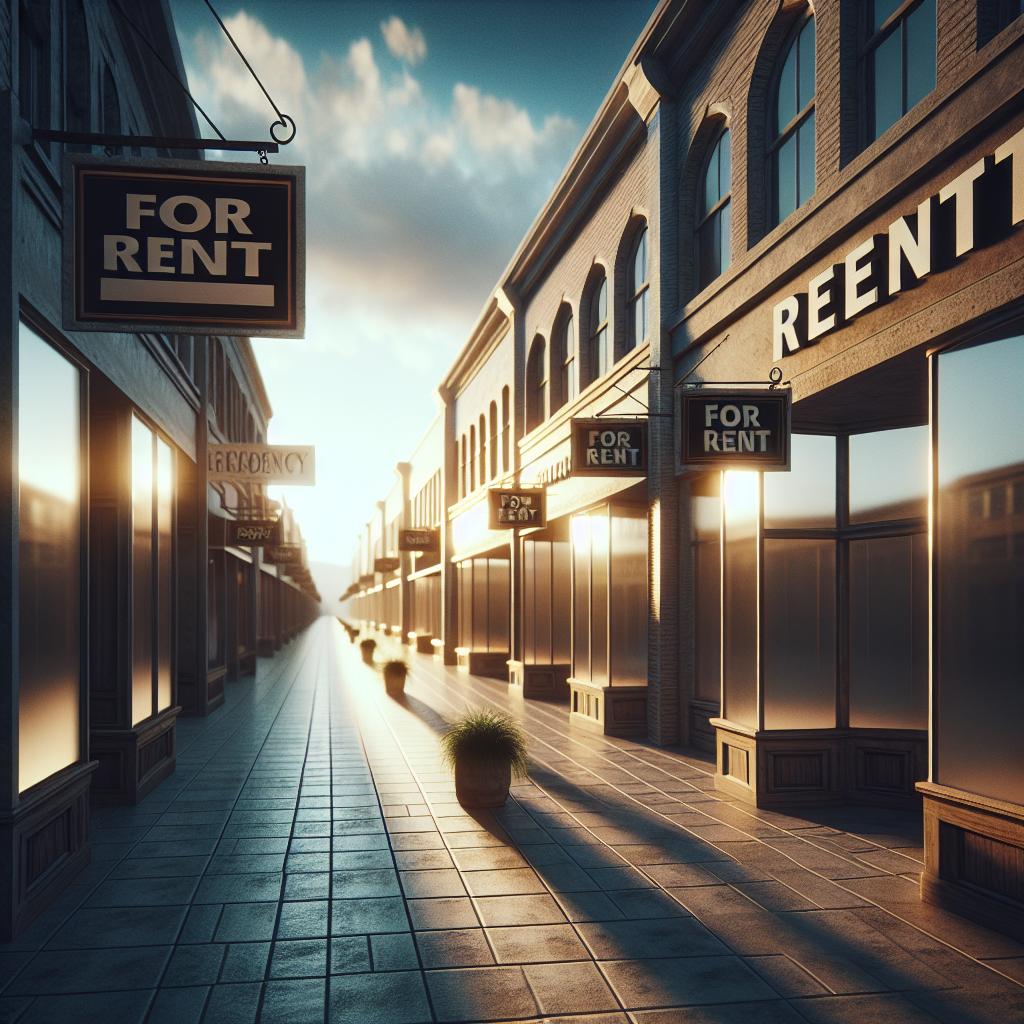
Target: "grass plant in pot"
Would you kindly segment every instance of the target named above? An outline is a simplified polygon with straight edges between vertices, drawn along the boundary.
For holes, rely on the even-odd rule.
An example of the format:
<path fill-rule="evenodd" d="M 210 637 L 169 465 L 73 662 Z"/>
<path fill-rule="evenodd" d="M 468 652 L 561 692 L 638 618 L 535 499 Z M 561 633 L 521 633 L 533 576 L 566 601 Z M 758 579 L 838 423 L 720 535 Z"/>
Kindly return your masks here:
<path fill-rule="evenodd" d="M 512 776 L 526 777 L 528 767 L 526 737 L 521 727 L 507 716 L 487 711 L 474 711 L 467 714 L 452 725 L 442 737 L 442 750 L 445 763 L 454 770 L 457 800 L 463 806 L 469 808 L 501 807 L 507 799 Z"/>
<path fill-rule="evenodd" d="M 360 652 L 363 662 L 369 665 L 373 665 L 375 649 L 377 645 L 375 639 L 368 638 L 361 641 L 359 645 Z"/>
<path fill-rule="evenodd" d="M 387 661 L 383 668 L 383 675 L 386 692 L 391 697 L 400 697 L 404 692 L 408 668 L 404 661 L 396 659 Z"/>

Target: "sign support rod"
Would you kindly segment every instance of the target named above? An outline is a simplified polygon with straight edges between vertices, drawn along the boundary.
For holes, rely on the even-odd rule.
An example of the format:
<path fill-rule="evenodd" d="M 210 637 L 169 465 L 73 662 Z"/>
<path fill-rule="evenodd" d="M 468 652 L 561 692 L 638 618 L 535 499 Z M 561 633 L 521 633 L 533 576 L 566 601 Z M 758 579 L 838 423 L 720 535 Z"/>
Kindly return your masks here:
<path fill-rule="evenodd" d="M 77 132 L 42 128 L 32 128 L 33 140 L 45 142 L 56 142 L 74 145 L 101 146 L 106 148 L 125 147 L 136 147 L 193 150 L 213 150 L 279 153 L 279 143 L 269 141 L 206 139 Z"/>

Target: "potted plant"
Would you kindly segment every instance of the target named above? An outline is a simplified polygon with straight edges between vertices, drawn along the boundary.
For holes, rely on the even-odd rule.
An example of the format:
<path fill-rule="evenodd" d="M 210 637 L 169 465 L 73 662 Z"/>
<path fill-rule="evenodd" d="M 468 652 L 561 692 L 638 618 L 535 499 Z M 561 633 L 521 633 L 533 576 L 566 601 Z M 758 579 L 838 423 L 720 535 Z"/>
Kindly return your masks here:
<path fill-rule="evenodd" d="M 463 806 L 469 808 L 497 807 L 503 805 L 507 799 L 513 773 L 518 777 L 525 777 L 528 766 L 526 737 L 521 727 L 507 716 L 487 711 L 472 711 L 454 723 L 441 738 L 444 761 L 454 770 L 457 800 Z"/>
<path fill-rule="evenodd" d="M 404 692 L 405 684 L 408 671 L 408 667 L 404 661 L 395 659 L 387 661 L 383 668 L 383 675 L 387 696 L 396 697 L 401 696 Z"/>
<path fill-rule="evenodd" d="M 367 638 L 360 642 L 359 647 L 363 662 L 372 666 L 374 659 L 374 653 L 377 645 L 375 640 L 371 638 Z"/>

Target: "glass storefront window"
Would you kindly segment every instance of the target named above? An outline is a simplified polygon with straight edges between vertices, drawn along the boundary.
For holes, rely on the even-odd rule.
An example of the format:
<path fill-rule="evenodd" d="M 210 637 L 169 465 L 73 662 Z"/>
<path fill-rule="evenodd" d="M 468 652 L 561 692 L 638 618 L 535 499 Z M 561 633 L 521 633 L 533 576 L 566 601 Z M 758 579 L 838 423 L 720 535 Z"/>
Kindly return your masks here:
<path fill-rule="evenodd" d="M 850 507 L 850 523 L 858 523 L 894 520 L 927 516 L 928 459 L 929 439 L 928 426 L 919 426 L 851 435 L 849 439 Z"/>
<path fill-rule="evenodd" d="M 724 530 L 723 601 L 723 649 L 724 703 L 721 714 L 732 722 L 752 728 L 758 728 L 758 558 L 759 474 L 755 472 L 728 471 L 723 476 Z"/>
<path fill-rule="evenodd" d="M 610 635 L 611 681 L 613 685 L 641 686 L 647 684 L 647 631 L 648 602 L 647 598 L 648 526 L 646 511 L 633 515 L 623 514 L 613 507 L 611 517 L 611 564 Z"/>
<path fill-rule="evenodd" d="M 695 678 L 695 699 L 719 703 L 721 692 L 721 560 L 720 540 L 721 499 L 717 496 L 696 496 L 691 499 L 693 522 L 693 549 L 695 589 L 695 637 L 696 655 Z"/>
<path fill-rule="evenodd" d="M 933 777 L 939 783 L 998 799 L 1021 802 L 1024 773 L 1024 744 L 1021 740 L 1021 724 L 1024 720 L 1024 541 L 1024 509 L 1017 499 L 1024 489 L 1024 410 L 1020 394 L 1024 373 L 1024 336 L 1012 336 L 985 344 L 941 353 L 937 359 L 932 415 L 936 428 L 937 487 L 934 530 L 935 561 L 933 698 L 938 711 L 935 723 Z"/>
<path fill-rule="evenodd" d="M 172 697 L 171 673 L 172 669 L 172 636 L 173 570 L 172 554 L 173 546 L 173 512 L 174 490 L 173 458 L 170 445 L 157 438 L 156 487 L 157 515 L 157 564 L 158 582 L 157 595 L 158 619 L 157 642 L 157 710 L 162 711 L 170 706 Z M 249 631 L 247 626 L 243 635 L 248 638 Z"/>
<path fill-rule="evenodd" d="M 132 725 L 136 724 L 153 714 L 153 507 L 154 495 L 153 434 L 140 420 L 132 416 L 131 427 L 132 538 L 132 589 L 133 597 L 132 620 Z"/>
<path fill-rule="evenodd" d="M 764 525 L 766 529 L 834 528 L 836 523 L 836 439 L 831 435 L 792 434 L 792 439 L 790 472 L 769 472 L 764 474 Z"/>
<path fill-rule="evenodd" d="M 836 723 L 836 574 L 834 541 L 809 539 L 765 539 L 764 544 L 764 603 L 763 624 L 765 729 L 833 728 Z"/>
<path fill-rule="evenodd" d="M 78 370 L 25 324 L 19 326 L 18 412 L 19 614 L 18 717 L 19 739 L 18 789 L 20 793 L 80 759 L 81 646 L 80 642 L 81 516 L 81 470 L 82 446 Z"/>

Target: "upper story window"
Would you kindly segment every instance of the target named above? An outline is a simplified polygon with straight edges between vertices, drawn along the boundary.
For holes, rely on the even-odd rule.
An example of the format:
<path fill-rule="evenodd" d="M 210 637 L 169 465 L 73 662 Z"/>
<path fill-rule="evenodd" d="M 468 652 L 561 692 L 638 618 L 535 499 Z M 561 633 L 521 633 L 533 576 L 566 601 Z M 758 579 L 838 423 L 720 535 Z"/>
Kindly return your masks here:
<path fill-rule="evenodd" d="M 610 334 L 608 316 L 608 296 L 607 279 L 602 272 L 600 278 L 592 284 L 589 306 L 588 347 L 589 380 L 593 381 L 604 375 L 611 366 L 610 349 Z"/>
<path fill-rule="evenodd" d="M 813 16 L 802 21 L 790 40 L 777 83 L 771 130 L 772 210 L 773 224 L 778 224 L 810 198 L 815 189 L 815 23 Z"/>
<path fill-rule="evenodd" d="M 489 407 L 490 441 L 489 447 L 490 461 L 490 477 L 493 479 L 498 476 L 498 435 L 499 431 L 497 406 L 496 402 L 492 401 Z"/>
<path fill-rule="evenodd" d="M 18 47 L 19 69 L 19 110 L 21 117 L 33 127 L 50 128 L 51 100 L 50 15 L 49 0 L 25 0 L 19 6 L 19 30 Z"/>
<path fill-rule="evenodd" d="M 527 365 L 526 402 L 526 430 L 530 431 L 544 421 L 547 408 L 547 391 L 546 346 L 542 337 L 538 336 L 533 340 Z"/>
<path fill-rule="evenodd" d="M 984 46 L 996 35 L 1008 27 L 1014 21 L 1024 13 L 1024 0 L 979 0 L 977 7 L 977 34 L 978 46 Z"/>
<path fill-rule="evenodd" d="M 648 329 L 648 308 L 649 294 L 647 229 L 645 225 L 640 231 L 634 242 L 630 264 L 629 293 L 627 308 L 631 347 L 635 347 L 646 341 Z"/>
<path fill-rule="evenodd" d="M 699 271 L 698 288 L 704 288 L 724 272 L 730 264 L 731 204 L 731 143 L 729 130 L 725 129 L 711 149 L 702 180 L 699 196 L 700 205 L 697 232 L 698 263 Z"/>
<path fill-rule="evenodd" d="M 510 466 L 510 444 L 511 428 L 510 405 L 510 387 L 506 384 L 502 390 L 502 472 L 508 473 Z"/>
<path fill-rule="evenodd" d="M 574 321 L 571 311 L 565 304 L 559 312 L 553 332 L 552 374 L 557 380 L 557 388 L 552 391 L 552 411 L 573 400 L 576 396 L 578 389 L 577 383 L 575 351 L 576 346 Z"/>
<path fill-rule="evenodd" d="M 469 451 L 468 455 L 469 475 L 469 492 L 475 491 L 476 487 L 476 431 L 474 425 L 470 425 L 469 432 Z"/>
<path fill-rule="evenodd" d="M 467 494 L 467 439 L 464 433 L 461 438 L 461 453 L 459 461 L 460 471 L 460 480 L 459 497 L 464 498 Z"/>
<path fill-rule="evenodd" d="M 487 477 L 488 462 L 487 455 L 487 429 L 485 417 L 482 414 L 479 418 L 479 436 L 480 440 L 479 461 L 479 479 L 481 486 L 485 484 Z"/>
<path fill-rule="evenodd" d="M 936 87 L 936 13 L 934 0 L 873 0 L 870 4 L 863 63 L 866 90 L 867 142 L 874 141 Z"/>

